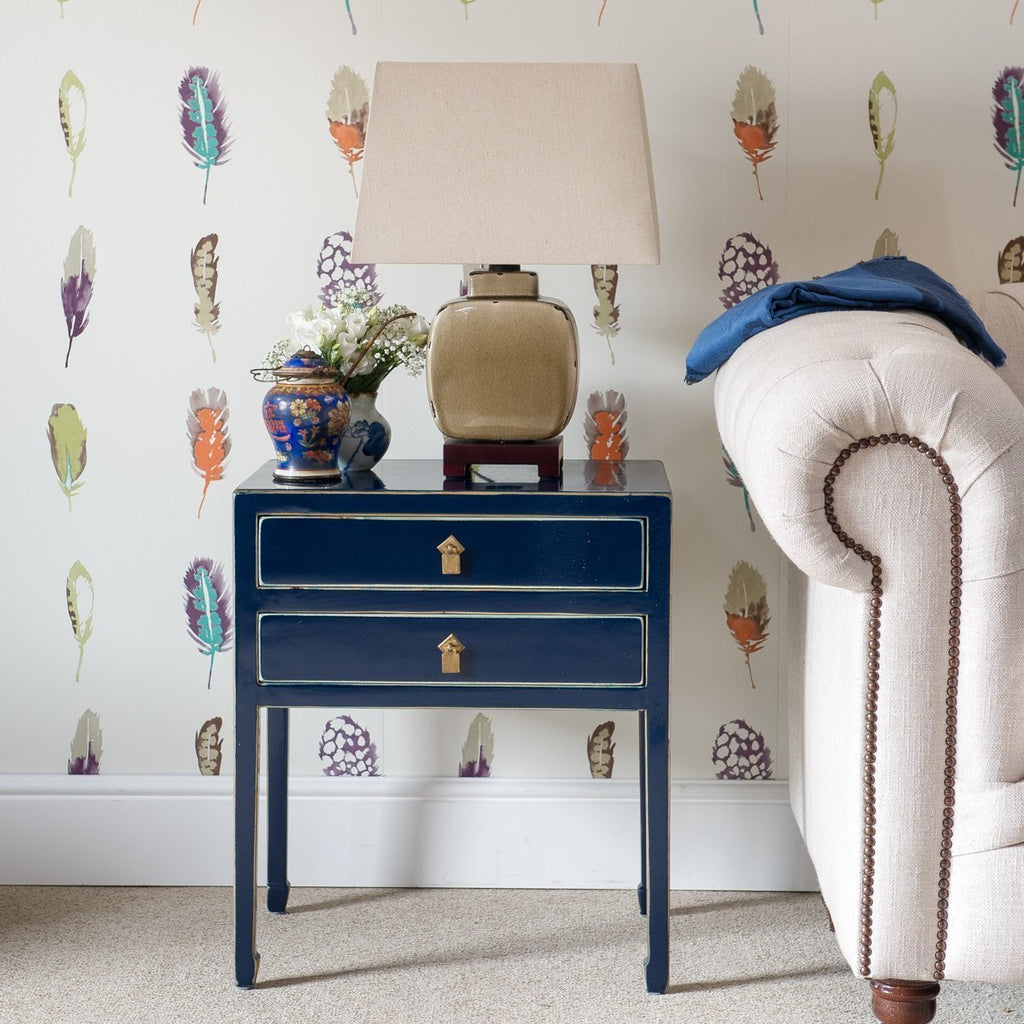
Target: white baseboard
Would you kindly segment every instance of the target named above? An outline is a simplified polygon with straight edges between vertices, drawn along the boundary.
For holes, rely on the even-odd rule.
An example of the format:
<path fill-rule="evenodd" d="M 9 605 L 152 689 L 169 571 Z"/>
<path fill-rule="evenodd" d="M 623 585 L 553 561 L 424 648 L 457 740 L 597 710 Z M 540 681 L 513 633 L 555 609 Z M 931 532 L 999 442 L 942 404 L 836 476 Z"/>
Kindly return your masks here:
<path fill-rule="evenodd" d="M 385 778 L 370 779 L 294 778 L 289 789 L 289 876 L 293 885 L 344 886 L 449 886 L 531 888 L 615 888 L 636 886 L 639 861 L 638 787 L 636 781 Z M 230 885 L 233 877 L 232 779 L 183 776 L 78 776 L 0 775 L 0 884 Z M 677 889 L 814 890 L 817 884 L 789 808 L 786 782 L 673 782 L 672 795 L 672 886 Z M 259 877 L 265 878 L 261 851 Z"/>

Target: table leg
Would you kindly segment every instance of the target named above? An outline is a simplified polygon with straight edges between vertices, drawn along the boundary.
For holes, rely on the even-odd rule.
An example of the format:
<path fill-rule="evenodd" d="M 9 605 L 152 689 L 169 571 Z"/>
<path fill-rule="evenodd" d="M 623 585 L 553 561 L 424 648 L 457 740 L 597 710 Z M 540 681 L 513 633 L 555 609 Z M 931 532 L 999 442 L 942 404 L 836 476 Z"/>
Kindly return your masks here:
<path fill-rule="evenodd" d="M 256 948 L 255 917 L 256 882 L 256 843 L 259 769 L 259 707 L 238 703 L 236 707 L 235 821 L 235 959 L 236 981 L 239 987 L 250 988 L 255 982 L 259 964 L 259 954 Z"/>
<path fill-rule="evenodd" d="M 647 879 L 648 857 L 647 792 L 646 767 L 647 763 L 646 746 L 646 724 L 647 714 L 645 710 L 640 710 L 638 715 L 639 725 L 639 735 L 638 739 L 639 753 L 640 827 L 641 846 L 640 851 L 640 881 L 636 891 L 641 915 L 646 916 L 648 908 Z"/>
<path fill-rule="evenodd" d="M 645 965 L 647 991 L 661 993 L 667 988 L 669 964 L 670 828 L 670 784 L 668 718 L 667 707 L 652 709 L 646 713 L 645 762 L 641 770 L 646 776 L 646 823 L 649 949 Z"/>
<path fill-rule="evenodd" d="M 269 707 L 267 711 L 268 749 L 268 884 L 267 907 L 271 913 L 285 913 L 290 890 L 287 874 L 288 808 L 287 798 L 288 780 L 289 708 Z"/>

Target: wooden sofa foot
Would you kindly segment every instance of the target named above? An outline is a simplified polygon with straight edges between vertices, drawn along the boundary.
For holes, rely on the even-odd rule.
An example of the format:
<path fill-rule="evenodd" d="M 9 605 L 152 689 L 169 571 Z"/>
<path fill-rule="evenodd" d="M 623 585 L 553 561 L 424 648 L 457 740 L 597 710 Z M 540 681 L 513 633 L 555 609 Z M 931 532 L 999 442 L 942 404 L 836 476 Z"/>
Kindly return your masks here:
<path fill-rule="evenodd" d="M 886 979 L 888 980 L 870 980 L 872 995 L 872 1010 L 876 1018 L 884 1024 L 927 1024 L 933 1020 L 936 1012 L 936 1001 L 941 987 L 935 982 L 912 982 Z"/>

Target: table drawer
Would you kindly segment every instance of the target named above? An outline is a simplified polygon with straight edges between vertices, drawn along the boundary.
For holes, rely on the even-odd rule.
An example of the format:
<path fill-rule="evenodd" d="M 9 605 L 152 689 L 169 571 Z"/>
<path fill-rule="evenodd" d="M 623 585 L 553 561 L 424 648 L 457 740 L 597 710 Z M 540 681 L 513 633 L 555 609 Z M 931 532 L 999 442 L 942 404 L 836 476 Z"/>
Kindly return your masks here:
<path fill-rule="evenodd" d="M 553 590 L 642 590 L 646 585 L 647 547 L 646 520 L 632 517 L 544 517 L 372 515 L 329 515 L 321 516 L 269 515 L 260 517 L 257 532 L 257 581 L 260 588 L 302 587 L 316 589 L 459 588 Z M 452 536 L 463 550 L 445 567 L 439 547 Z"/>
<path fill-rule="evenodd" d="M 316 683 L 356 685 L 363 683 L 504 684 L 598 686 L 604 684 L 644 686 L 646 670 L 646 619 L 637 615 L 451 615 L 327 613 L 309 615 L 268 613 L 259 615 L 258 632 L 259 654 L 258 677 L 260 684 Z M 443 672 L 441 644 L 452 635 L 464 649 L 457 657 L 458 672 Z"/>

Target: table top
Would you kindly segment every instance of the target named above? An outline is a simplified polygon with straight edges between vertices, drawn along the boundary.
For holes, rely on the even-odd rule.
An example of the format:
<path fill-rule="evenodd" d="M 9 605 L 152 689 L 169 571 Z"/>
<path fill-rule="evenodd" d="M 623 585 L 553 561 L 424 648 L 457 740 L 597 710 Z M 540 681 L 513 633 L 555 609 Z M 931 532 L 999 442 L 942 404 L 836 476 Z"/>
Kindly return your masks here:
<path fill-rule="evenodd" d="M 441 460 L 417 460 L 383 459 L 373 470 L 347 474 L 340 482 L 311 484 L 281 483 L 273 480 L 274 460 L 268 461 L 236 488 L 236 493 L 263 493 L 327 494 L 332 492 L 377 491 L 383 490 L 409 493 L 459 490 L 468 492 L 563 493 L 593 493 L 672 494 L 663 465 L 660 461 L 628 460 L 612 463 L 604 461 L 564 460 L 561 480 L 538 479 L 536 468 L 531 466 L 509 466 L 487 467 L 486 474 L 476 474 L 468 480 L 445 480 Z"/>

